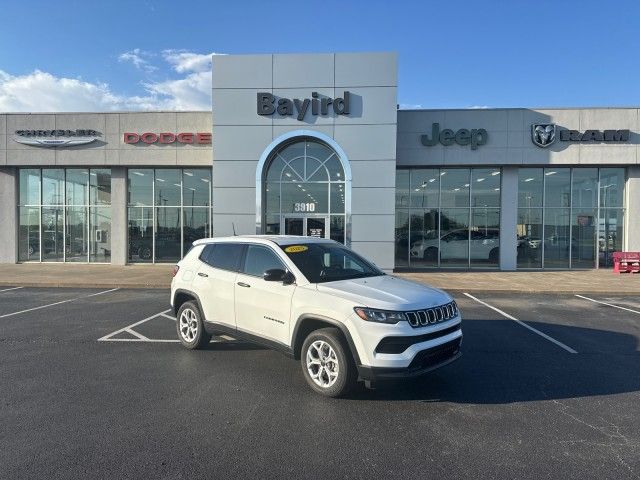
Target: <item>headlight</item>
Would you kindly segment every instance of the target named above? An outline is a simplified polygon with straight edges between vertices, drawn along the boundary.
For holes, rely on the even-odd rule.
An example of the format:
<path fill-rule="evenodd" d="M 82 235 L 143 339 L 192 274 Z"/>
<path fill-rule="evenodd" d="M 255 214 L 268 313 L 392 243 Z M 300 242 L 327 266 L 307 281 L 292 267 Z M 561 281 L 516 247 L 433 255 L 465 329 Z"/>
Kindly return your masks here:
<path fill-rule="evenodd" d="M 357 307 L 353 309 L 359 317 L 364 320 L 380 323 L 395 324 L 401 321 L 406 321 L 407 318 L 404 312 L 400 312 L 379 310 L 361 307 Z"/>

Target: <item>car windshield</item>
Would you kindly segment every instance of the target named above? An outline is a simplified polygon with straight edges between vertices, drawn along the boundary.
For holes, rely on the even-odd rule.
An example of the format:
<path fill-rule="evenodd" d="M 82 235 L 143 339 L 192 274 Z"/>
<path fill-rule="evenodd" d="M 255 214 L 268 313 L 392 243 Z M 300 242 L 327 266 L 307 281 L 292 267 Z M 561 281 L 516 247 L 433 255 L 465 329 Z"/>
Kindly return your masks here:
<path fill-rule="evenodd" d="M 303 243 L 292 245 L 281 245 L 282 249 L 309 281 L 313 283 L 321 283 L 342 280 L 385 275 L 379 269 L 352 251 L 342 246 L 328 243 Z"/>

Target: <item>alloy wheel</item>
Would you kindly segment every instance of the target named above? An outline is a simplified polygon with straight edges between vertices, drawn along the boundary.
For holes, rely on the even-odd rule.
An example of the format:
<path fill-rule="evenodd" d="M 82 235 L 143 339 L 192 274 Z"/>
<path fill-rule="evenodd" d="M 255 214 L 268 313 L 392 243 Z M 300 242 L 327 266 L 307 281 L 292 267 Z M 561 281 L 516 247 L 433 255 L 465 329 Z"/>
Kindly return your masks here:
<path fill-rule="evenodd" d="M 194 311 L 186 307 L 182 312 L 179 319 L 179 328 L 180 334 L 185 341 L 189 343 L 193 342 L 197 335 L 199 326 L 197 317 Z"/>
<path fill-rule="evenodd" d="M 322 340 L 316 340 L 308 347 L 306 355 L 306 362 L 308 373 L 315 384 L 323 388 L 329 388 L 334 385 L 339 375 L 339 364 L 337 356 L 330 344 Z"/>

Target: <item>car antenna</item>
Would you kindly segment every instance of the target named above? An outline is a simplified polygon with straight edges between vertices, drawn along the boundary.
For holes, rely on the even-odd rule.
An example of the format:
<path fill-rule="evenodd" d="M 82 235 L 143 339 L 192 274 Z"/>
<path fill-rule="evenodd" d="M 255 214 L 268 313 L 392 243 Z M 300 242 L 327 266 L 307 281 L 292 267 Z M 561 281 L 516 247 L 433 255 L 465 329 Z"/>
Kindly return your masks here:
<path fill-rule="evenodd" d="M 235 225 L 233 221 L 232 223 L 233 235 L 236 236 L 237 236 L 235 228 Z"/>

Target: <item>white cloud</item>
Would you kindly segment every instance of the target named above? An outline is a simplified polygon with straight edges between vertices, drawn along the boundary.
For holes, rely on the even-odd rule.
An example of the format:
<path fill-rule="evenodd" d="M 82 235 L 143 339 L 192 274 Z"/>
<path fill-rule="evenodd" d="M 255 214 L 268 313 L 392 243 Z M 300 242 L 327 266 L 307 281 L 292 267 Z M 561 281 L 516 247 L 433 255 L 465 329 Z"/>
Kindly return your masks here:
<path fill-rule="evenodd" d="M 470 109 L 488 109 L 492 107 L 485 105 L 484 105 L 474 105 L 467 107 Z"/>
<path fill-rule="evenodd" d="M 134 96 L 118 94 L 106 83 L 98 83 L 86 82 L 79 78 L 60 77 L 38 70 L 22 75 L 16 75 L 0 70 L 0 112 L 19 112 L 23 111 L 40 112 L 140 110 L 211 110 L 211 58 L 213 54 L 199 54 L 191 52 L 172 50 L 162 51 L 162 57 L 169 67 L 183 76 L 177 79 L 149 80 L 142 82 L 143 94 Z M 135 49 L 120 56 L 121 61 L 129 61 L 147 74 L 152 72 L 145 67 L 150 66 L 143 57 L 150 54 Z"/>
<path fill-rule="evenodd" d="M 175 71 L 179 73 L 194 72 L 200 72 L 211 71 L 212 56 L 217 55 L 224 55 L 214 52 L 207 54 L 199 54 L 182 50 L 173 50 L 169 49 L 162 52 L 162 55 L 165 61 L 170 64 Z"/>
<path fill-rule="evenodd" d="M 118 60 L 121 62 L 129 62 L 133 64 L 137 69 L 150 73 L 157 70 L 158 68 L 150 64 L 148 60 L 144 59 L 153 56 L 148 52 L 142 51 L 139 47 L 128 52 L 123 53 L 118 56 Z"/>

